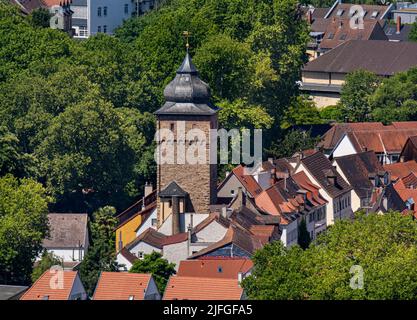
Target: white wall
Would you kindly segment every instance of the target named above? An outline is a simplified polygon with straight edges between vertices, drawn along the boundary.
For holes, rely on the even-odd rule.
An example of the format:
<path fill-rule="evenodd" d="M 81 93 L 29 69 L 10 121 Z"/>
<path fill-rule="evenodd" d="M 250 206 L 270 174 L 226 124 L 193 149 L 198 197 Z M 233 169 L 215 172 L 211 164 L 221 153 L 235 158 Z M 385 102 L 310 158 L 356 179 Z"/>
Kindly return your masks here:
<path fill-rule="evenodd" d="M 106 25 L 107 27 L 107 34 L 113 34 L 114 30 L 124 22 L 122 21 L 131 17 L 132 9 L 132 2 L 129 0 L 87 0 L 88 12 L 88 30 L 90 31 L 90 35 L 95 35 L 98 31 L 98 26 L 101 26 L 101 32 L 103 32 L 103 26 Z M 129 9 L 127 14 L 125 14 L 124 8 L 126 3 Z M 98 16 L 98 8 L 101 7 L 101 17 Z M 107 7 L 107 16 L 104 16 L 104 7 Z"/>
<path fill-rule="evenodd" d="M 132 266 L 132 264 L 119 252 L 116 257 L 116 260 L 119 265 L 123 265 L 123 267 L 120 267 L 119 270 L 122 271 L 129 271 Z"/>
<path fill-rule="evenodd" d="M 289 247 L 298 243 L 298 224 L 297 220 L 294 220 L 294 221 L 286 225 L 280 225 L 281 230 L 282 228 L 281 240 L 284 245 L 284 246 Z M 294 232 L 294 230 L 297 235 L 297 237 L 291 241 L 289 238 L 289 234 L 293 232 Z"/>
<path fill-rule="evenodd" d="M 194 235 L 196 236 L 198 242 L 212 243 L 220 241 L 225 235 L 227 231 L 227 228 L 220 224 L 216 221 L 214 221 L 211 223 L 202 230 Z"/>
<path fill-rule="evenodd" d="M 69 300 L 85 300 L 87 299 L 87 295 L 80 279 L 78 275 L 79 274 L 77 274 L 71 291 Z"/>
<path fill-rule="evenodd" d="M 155 208 L 150 215 L 146 221 L 141 224 L 136 233 L 136 236 L 138 236 L 142 234 L 145 231 L 150 228 L 156 229 L 156 227 L 154 226 L 152 226 L 152 219 L 157 219 L 157 209 L 155 206 Z"/>
<path fill-rule="evenodd" d="M 189 225 L 196 226 L 204 220 L 210 215 L 208 214 L 204 214 L 198 213 L 200 214 L 192 213 L 182 213 L 184 214 L 180 214 L 180 225 L 182 232 L 186 232 Z M 167 217 L 167 218 L 163 223 L 158 230 L 158 232 L 159 232 L 166 235 L 172 235 L 172 215 L 171 215 Z M 191 222 L 192 219 L 192 224 Z"/>
<path fill-rule="evenodd" d="M 65 262 L 83 261 L 82 260 L 85 255 L 85 251 L 84 249 L 80 250 L 77 248 L 71 249 L 60 249 L 48 248 L 47 251 L 61 258 Z M 39 257 L 36 259 L 38 260 L 41 258 Z M 81 258 L 80 256 L 80 252 L 81 250 Z"/>
<path fill-rule="evenodd" d="M 160 300 L 161 298 L 161 294 L 158 290 L 155 282 L 152 276 L 151 278 L 146 291 L 144 295 L 144 299 L 147 300 Z"/>
<path fill-rule="evenodd" d="M 150 254 L 155 251 L 157 252 L 161 252 L 162 250 L 156 247 L 150 245 L 142 241 L 135 246 L 128 250 L 137 257 L 139 258 L 138 254 L 139 252 L 143 252 L 143 254 Z"/>
<path fill-rule="evenodd" d="M 187 259 L 189 255 L 188 250 L 188 241 L 178 243 L 164 246 L 163 251 L 163 257 L 169 261 L 170 262 L 175 263 L 175 269 L 178 270 L 179 264 L 180 261 L 185 260 Z"/>
<path fill-rule="evenodd" d="M 347 155 L 356 154 L 357 152 L 350 140 L 348 136 L 345 134 L 338 145 L 337 144 L 335 148 L 333 151 L 333 157 L 339 157 Z"/>

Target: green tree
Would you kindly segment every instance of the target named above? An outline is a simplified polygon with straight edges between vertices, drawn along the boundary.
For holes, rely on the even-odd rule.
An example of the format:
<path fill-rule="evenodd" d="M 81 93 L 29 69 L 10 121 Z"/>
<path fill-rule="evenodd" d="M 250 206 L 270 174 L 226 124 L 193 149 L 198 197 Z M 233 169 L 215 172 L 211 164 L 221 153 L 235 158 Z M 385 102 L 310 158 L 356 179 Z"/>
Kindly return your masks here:
<path fill-rule="evenodd" d="M 80 276 L 88 295 L 92 296 L 101 272 L 104 271 L 118 271 L 118 266 L 115 258 L 115 254 L 114 250 L 115 246 L 115 235 L 114 230 L 118 220 L 114 217 L 116 212 L 115 208 L 109 207 L 104 207 L 94 212 L 90 225 L 91 237 L 91 244 L 80 266 Z"/>
<path fill-rule="evenodd" d="M 50 20 L 52 16 L 48 9 L 44 8 L 40 8 L 33 10 L 30 14 L 30 22 L 33 26 L 38 27 L 45 28 L 49 28 L 50 26 Z"/>
<path fill-rule="evenodd" d="M 307 249 L 311 242 L 311 238 L 309 233 L 307 229 L 307 225 L 305 219 L 302 219 L 298 227 L 298 245 L 303 249 Z"/>
<path fill-rule="evenodd" d="M 159 292 L 163 293 L 167 284 L 168 280 L 170 276 L 176 274 L 175 268 L 175 264 L 169 263 L 166 259 L 162 258 L 161 253 L 155 251 L 150 254 L 145 254 L 144 258 L 140 260 L 135 261 L 131 268 L 128 272 L 135 273 L 151 273 L 155 281 L 158 288 Z"/>
<path fill-rule="evenodd" d="M 371 117 L 370 116 L 372 111 L 369 101 L 369 97 L 374 93 L 378 86 L 380 81 L 378 77 L 374 73 L 364 70 L 357 70 L 347 75 L 345 83 L 342 88 L 340 103 L 342 111 L 349 120 L 353 122 L 359 122 L 370 121 Z"/>
<path fill-rule="evenodd" d="M 11 284 L 29 284 L 31 280 L 32 267 L 36 257 L 41 253 L 43 240 L 48 234 L 48 205 L 52 199 L 46 195 L 46 191 L 41 184 L 29 179 L 23 179 L 19 180 L 10 175 L 0 178 L 0 282 Z"/>
<path fill-rule="evenodd" d="M 417 68 L 413 68 L 405 72 L 400 72 L 389 78 L 384 79 L 381 84 L 370 98 L 370 102 L 372 110 L 372 116 L 375 121 L 381 121 L 385 123 L 389 123 L 393 121 L 413 121 L 417 120 Z"/>
<path fill-rule="evenodd" d="M 278 142 L 273 142 L 270 148 L 266 150 L 267 154 L 276 158 L 287 157 L 291 157 L 294 153 L 309 149 L 313 149 L 320 139 L 318 138 L 311 137 L 310 131 L 296 130 L 290 130 L 285 134 L 283 138 L 279 139 Z"/>
<path fill-rule="evenodd" d="M 316 106 L 314 102 L 303 96 L 299 96 L 292 102 L 290 106 L 286 112 L 281 126 L 283 129 L 287 129 L 292 126 L 296 125 L 311 124 L 319 124 L 323 123 L 319 111 Z"/>
<path fill-rule="evenodd" d="M 347 220 L 338 221 L 305 250 L 295 246 L 288 249 L 283 247 L 279 241 L 267 246 L 255 253 L 253 260 L 255 265 L 253 275 L 243 280 L 243 286 L 250 299 L 336 299 L 416 299 L 417 277 L 417 271 L 412 263 L 417 257 L 417 222 L 409 216 L 404 216 L 397 212 L 390 212 L 384 215 L 359 213 L 356 214 L 355 221 Z M 359 282 L 355 282 L 355 277 L 363 276 L 363 285 Z"/>
<path fill-rule="evenodd" d="M 16 136 L 8 131 L 4 126 L 0 126 L 0 175 L 2 176 L 8 173 L 17 173 L 20 169 L 20 163 L 21 157 L 18 144 L 19 142 Z"/>
<path fill-rule="evenodd" d="M 326 123 L 331 121 L 342 122 L 345 120 L 344 117 L 344 113 L 342 109 L 339 104 L 337 105 L 328 106 L 319 110 L 320 118 L 321 116 L 322 121 Z"/>
<path fill-rule="evenodd" d="M 32 283 L 34 283 L 44 272 L 48 270 L 52 267 L 55 266 L 59 266 L 63 267 L 63 262 L 61 258 L 45 250 L 44 250 L 41 257 L 41 260 L 37 262 L 37 264 L 33 269 L 31 276 Z"/>
<path fill-rule="evenodd" d="M 410 41 L 417 41 L 417 22 L 414 22 L 412 25 L 412 27 L 409 34 L 408 39 Z"/>

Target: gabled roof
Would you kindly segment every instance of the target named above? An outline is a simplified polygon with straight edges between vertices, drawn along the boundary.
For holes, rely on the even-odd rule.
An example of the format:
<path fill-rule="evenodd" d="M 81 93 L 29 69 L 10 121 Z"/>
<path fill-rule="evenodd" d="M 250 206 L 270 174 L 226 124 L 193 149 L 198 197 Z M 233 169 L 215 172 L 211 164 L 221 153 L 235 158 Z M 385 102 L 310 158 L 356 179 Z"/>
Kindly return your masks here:
<path fill-rule="evenodd" d="M 51 278 L 57 275 L 49 270 L 46 270 L 40 277 L 25 293 L 20 300 L 43 300 L 46 296 L 50 300 L 68 300 L 70 296 L 75 281 L 78 274 L 77 271 L 63 271 L 63 288 L 55 288 L 51 287 Z"/>
<path fill-rule="evenodd" d="M 347 192 L 353 189 L 347 183 L 340 175 L 332 165 L 328 158 L 321 152 L 317 152 L 312 155 L 301 160 L 301 162 L 306 169 L 315 179 L 320 185 L 330 196 L 334 198 Z M 330 173 L 336 178 L 336 184 L 334 185 L 328 182 L 326 175 Z"/>
<path fill-rule="evenodd" d="M 245 274 L 251 270 L 253 266 L 253 262 L 249 259 L 227 259 L 221 258 L 219 259 L 186 260 L 180 262 L 178 271 L 177 272 L 177 276 L 195 277 L 199 277 L 203 276 L 209 278 L 218 278 L 237 279 L 239 273 Z"/>
<path fill-rule="evenodd" d="M 319 47 L 326 50 L 335 48 L 345 42 L 351 40 L 382 40 L 387 41 L 388 39 L 383 30 L 379 22 L 375 20 L 367 20 L 363 21 L 363 28 L 351 28 L 350 23 L 350 18 L 345 19 L 332 19 L 328 24 L 324 35 Z"/>
<path fill-rule="evenodd" d="M 262 188 L 261 187 L 257 182 L 254 177 L 245 173 L 245 167 L 244 167 L 240 165 L 235 168 L 234 168 L 232 172 L 237 178 L 243 186 L 250 194 L 252 197 L 256 197 L 256 195 L 261 193 L 262 192 Z"/>
<path fill-rule="evenodd" d="M 384 165 L 384 169 L 388 171 L 391 175 L 393 179 L 397 179 L 402 178 L 407 176 L 411 173 L 417 173 L 417 162 L 413 160 L 405 162 L 400 162 L 392 164 Z"/>
<path fill-rule="evenodd" d="M 196 277 L 175 276 L 171 276 L 168 282 L 163 299 L 166 300 L 240 300 L 243 295 L 243 289 L 240 287 L 237 279 L 224 279 L 218 278 Z"/>
<path fill-rule="evenodd" d="M 88 215 L 85 213 L 49 213 L 48 217 L 50 229 L 50 236 L 43 241 L 43 248 L 61 248 L 63 249 L 68 248 L 77 248 L 82 245 L 85 249 L 87 238 L 87 231 Z"/>
<path fill-rule="evenodd" d="M 228 228 L 230 225 L 230 221 L 217 212 L 213 213 L 210 213 L 208 217 L 201 222 L 193 229 L 193 233 L 197 233 L 201 231 L 211 224 L 212 222 L 216 222 L 225 228 Z"/>
<path fill-rule="evenodd" d="M 303 71 L 335 73 L 341 73 L 346 74 L 361 69 L 369 71 L 381 76 L 391 76 L 396 73 L 406 71 L 413 67 L 417 66 L 417 42 L 397 42 L 381 40 L 351 40 L 343 43 L 315 59 L 309 62 L 304 66 Z"/>
<path fill-rule="evenodd" d="M 360 198 L 370 197 L 373 185 L 369 178 L 369 174 L 377 174 L 380 172 L 386 172 L 378 160 L 374 152 L 369 151 L 361 153 L 334 158 L 334 159 L 344 174 L 349 183 L 354 189 Z"/>
<path fill-rule="evenodd" d="M 125 246 L 128 250 L 136 246 L 138 243 L 143 242 L 148 244 L 156 248 L 162 249 L 162 248 L 167 237 L 167 236 L 159 232 L 152 228 L 148 228 L 148 229 L 138 236 L 135 240 Z"/>
<path fill-rule="evenodd" d="M 133 298 L 133 300 L 144 300 L 144 295 L 152 278 L 151 274 L 143 274 L 124 272 L 102 272 L 99 279 L 94 293 L 93 300 L 128 300 Z"/>
<path fill-rule="evenodd" d="M 384 188 L 380 188 L 376 189 L 376 199 L 370 199 L 374 204 L 371 210 L 373 212 L 379 212 L 377 211 L 387 212 L 388 210 L 392 210 L 402 212 L 406 209 L 404 202 L 392 183 Z"/>
<path fill-rule="evenodd" d="M 181 188 L 175 181 L 172 181 L 171 183 L 162 190 L 159 192 L 158 196 L 161 197 L 171 197 L 175 196 L 180 197 L 185 197 L 189 194 Z"/>
<path fill-rule="evenodd" d="M 28 288 L 27 286 L 4 285 L 0 285 L 0 300 L 13 300 L 17 298 L 25 292 Z"/>

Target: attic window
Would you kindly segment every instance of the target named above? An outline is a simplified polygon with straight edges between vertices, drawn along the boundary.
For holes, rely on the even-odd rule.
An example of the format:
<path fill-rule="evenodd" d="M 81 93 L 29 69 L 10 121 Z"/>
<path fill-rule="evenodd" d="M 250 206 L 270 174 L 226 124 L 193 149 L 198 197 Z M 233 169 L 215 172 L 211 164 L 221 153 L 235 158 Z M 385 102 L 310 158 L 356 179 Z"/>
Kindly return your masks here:
<path fill-rule="evenodd" d="M 328 38 L 329 39 L 333 39 L 334 38 L 334 34 L 333 33 L 329 33 Z"/>
<path fill-rule="evenodd" d="M 341 17 L 344 11 L 344 9 L 339 9 L 336 14 L 336 15 L 340 17 L 340 15 Z"/>
<path fill-rule="evenodd" d="M 377 11 L 373 11 L 372 16 L 371 14 L 371 18 L 375 19 L 378 15 L 380 13 Z"/>

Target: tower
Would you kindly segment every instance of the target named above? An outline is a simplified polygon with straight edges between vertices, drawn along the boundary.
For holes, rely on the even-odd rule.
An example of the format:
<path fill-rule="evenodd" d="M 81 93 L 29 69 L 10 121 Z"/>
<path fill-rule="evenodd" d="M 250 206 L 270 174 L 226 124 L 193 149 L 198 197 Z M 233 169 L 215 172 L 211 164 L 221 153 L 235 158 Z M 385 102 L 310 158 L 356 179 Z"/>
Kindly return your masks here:
<path fill-rule="evenodd" d="M 218 128 L 217 108 L 210 103 L 210 90 L 208 85 L 200 79 L 197 71 L 188 52 L 184 60 L 172 82 L 168 84 L 164 91 L 165 103 L 155 114 L 157 118 L 157 130 L 166 129 L 173 133 L 174 163 L 162 163 L 158 160 L 157 169 L 157 193 L 164 195 L 164 200 L 159 196 L 158 215 L 159 226 L 164 222 L 172 210 L 167 211 L 166 200 L 167 193 L 164 189 L 171 189 L 174 182 L 176 189 L 181 189 L 181 194 L 184 194 L 184 203 L 181 207 L 182 212 L 209 213 L 210 205 L 216 203 L 217 165 L 211 159 L 214 146 L 210 141 L 210 130 Z M 206 162 L 190 164 L 185 158 L 181 162 L 180 150 L 196 147 L 197 143 L 204 151 Z M 186 136 L 196 131 L 203 132 L 207 139 L 203 140 L 197 136 Z M 177 210 L 177 199 L 171 199 L 167 208 L 174 202 Z M 158 149 L 157 157 L 161 160 L 163 151 Z M 161 146 L 165 138 L 160 137 L 157 142 Z M 179 137 L 184 133 L 183 138 Z M 161 202 L 165 200 L 165 205 Z"/>

